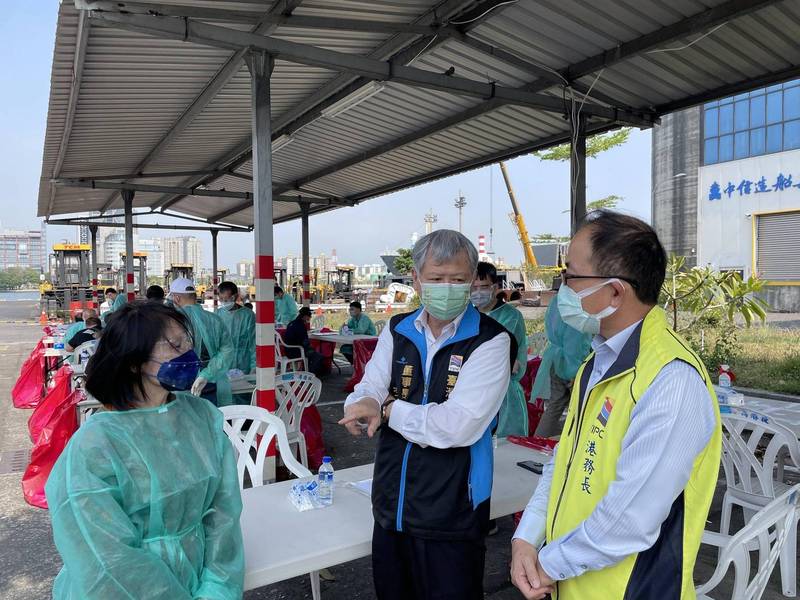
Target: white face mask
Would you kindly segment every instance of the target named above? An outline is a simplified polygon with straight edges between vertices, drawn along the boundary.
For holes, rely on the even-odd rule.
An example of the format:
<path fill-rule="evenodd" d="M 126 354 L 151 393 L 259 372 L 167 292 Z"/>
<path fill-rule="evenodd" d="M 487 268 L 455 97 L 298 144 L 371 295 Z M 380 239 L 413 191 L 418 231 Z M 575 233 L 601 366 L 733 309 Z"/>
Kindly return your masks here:
<path fill-rule="evenodd" d="M 563 321 L 571 327 L 581 332 L 595 335 L 599 333 L 601 320 L 615 313 L 618 307 L 609 306 L 597 313 L 593 314 L 589 313 L 583 309 L 582 300 L 600 290 L 605 286 L 615 282 L 621 283 L 619 279 L 612 278 L 578 292 L 573 290 L 566 284 L 562 284 L 558 293 L 558 310 Z"/>

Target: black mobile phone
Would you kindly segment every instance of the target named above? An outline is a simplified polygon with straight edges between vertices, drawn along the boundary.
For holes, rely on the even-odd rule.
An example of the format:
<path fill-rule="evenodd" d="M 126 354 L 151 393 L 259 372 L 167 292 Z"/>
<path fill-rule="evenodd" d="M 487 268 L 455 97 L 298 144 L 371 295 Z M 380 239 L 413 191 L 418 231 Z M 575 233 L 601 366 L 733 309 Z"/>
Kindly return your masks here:
<path fill-rule="evenodd" d="M 525 469 L 537 474 L 542 474 L 543 464 L 541 463 L 530 460 L 526 460 L 528 461 L 523 461 L 517 462 L 517 465 Z"/>

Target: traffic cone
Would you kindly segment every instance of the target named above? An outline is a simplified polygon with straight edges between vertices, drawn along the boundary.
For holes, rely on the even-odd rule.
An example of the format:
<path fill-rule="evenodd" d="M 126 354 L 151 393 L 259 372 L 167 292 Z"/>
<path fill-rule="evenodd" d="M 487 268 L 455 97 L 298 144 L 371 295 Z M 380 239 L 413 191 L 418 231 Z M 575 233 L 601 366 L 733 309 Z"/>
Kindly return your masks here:
<path fill-rule="evenodd" d="M 321 307 L 319 305 L 315 312 L 316 316 L 322 316 L 324 313 L 323 309 Z"/>
<path fill-rule="evenodd" d="M 391 303 L 387 305 L 386 312 L 387 315 L 392 314 L 392 307 Z"/>
<path fill-rule="evenodd" d="M 49 320 L 47 315 L 45 311 L 43 310 L 41 311 L 39 322 L 41 326 L 43 326 L 47 325 Z"/>

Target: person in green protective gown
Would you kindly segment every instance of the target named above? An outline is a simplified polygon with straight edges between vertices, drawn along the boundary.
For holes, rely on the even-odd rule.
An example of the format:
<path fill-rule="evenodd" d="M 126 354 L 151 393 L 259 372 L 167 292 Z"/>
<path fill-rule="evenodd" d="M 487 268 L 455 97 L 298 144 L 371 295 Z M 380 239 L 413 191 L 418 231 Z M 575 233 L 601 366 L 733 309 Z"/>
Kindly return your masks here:
<path fill-rule="evenodd" d="M 254 373 L 256 368 L 255 351 L 255 333 L 256 329 L 255 314 L 252 310 L 237 303 L 239 296 L 238 286 L 231 281 L 221 282 L 219 288 L 220 306 L 216 312 L 224 322 L 234 349 L 234 360 L 232 368 L 247 374 Z M 233 398 L 236 404 L 251 404 L 251 394 L 235 394 Z"/>
<path fill-rule="evenodd" d="M 342 333 L 354 335 L 369 335 L 376 336 L 377 332 L 376 328 L 370 317 L 362 312 L 362 304 L 358 301 L 352 301 L 349 306 L 349 319 L 341 328 Z M 351 365 L 354 362 L 353 353 L 353 344 L 346 344 L 341 346 L 340 351 L 345 357 Z"/>
<path fill-rule="evenodd" d="M 573 383 L 579 368 L 591 350 L 592 336 L 567 325 L 562 319 L 558 310 L 557 295 L 551 299 L 545 315 L 545 330 L 547 342 L 532 390 L 531 397 L 546 399 L 545 410 L 534 434 L 543 437 L 551 437 L 561 434 L 560 419 L 569 403 Z"/>
<path fill-rule="evenodd" d="M 164 306 L 136 301 L 121 308 L 110 323 L 87 367 L 86 389 L 104 405 L 73 436 L 55 464 L 45 487 L 55 542 L 64 564 L 52 587 L 54 600 L 105 600 L 123 598 L 146 598 L 154 600 L 239 600 L 243 593 L 244 553 L 240 524 L 242 504 L 233 449 L 223 430 L 223 415 L 210 403 L 187 393 L 201 365 L 193 350 L 189 322 L 183 314 Z"/>
<path fill-rule="evenodd" d="M 298 315 L 298 306 L 293 297 L 285 292 L 279 285 L 274 286 L 274 296 L 275 316 L 276 324 L 281 325 L 287 325 L 295 319 Z"/>
<path fill-rule="evenodd" d="M 105 290 L 105 297 L 109 307 L 107 311 L 101 315 L 101 319 L 104 325 L 106 324 L 106 320 L 115 312 L 127 303 L 126 293 L 118 293 L 116 289 L 112 287 L 110 287 Z"/>
<path fill-rule="evenodd" d="M 527 338 L 524 320 L 520 311 L 498 296 L 499 289 L 496 268 L 490 263 L 480 261 L 471 291 L 471 301 L 481 312 L 486 313 L 505 327 L 517 342 L 517 357 L 513 368 L 506 395 L 500 410 L 496 434 L 499 438 L 511 435 L 528 435 L 528 416 L 524 392 L 520 383 L 527 366 Z"/>
<path fill-rule="evenodd" d="M 197 301 L 196 289 L 191 279 L 179 278 L 170 284 L 170 296 L 176 308 L 187 316 L 193 334 L 195 351 L 204 364 L 191 388 L 193 394 L 206 398 L 218 406 L 225 406 L 233 404 L 232 396 L 228 373 L 233 367 L 235 358 L 234 347 L 223 320 L 217 315 L 204 309 Z"/>

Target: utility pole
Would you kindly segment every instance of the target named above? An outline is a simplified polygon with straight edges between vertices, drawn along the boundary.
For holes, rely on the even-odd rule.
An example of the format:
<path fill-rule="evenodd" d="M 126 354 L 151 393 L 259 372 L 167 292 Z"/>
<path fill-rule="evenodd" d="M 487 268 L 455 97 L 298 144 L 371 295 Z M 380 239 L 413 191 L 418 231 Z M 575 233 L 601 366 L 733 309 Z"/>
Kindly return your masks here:
<path fill-rule="evenodd" d="M 458 209 L 459 219 L 459 232 L 462 232 L 463 226 L 463 209 L 467 203 L 465 198 L 459 189 L 459 196 L 455 201 L 454 206 Z"/>
<path fill-rule="evenodd" d="M 433 229 L 433 225 L 438 221 L 438 215 L 434 214 L 432 208 L 431 208 L 424 218 L 425 226 L 425 231 L 426 235 L 431 233 Z"/>

